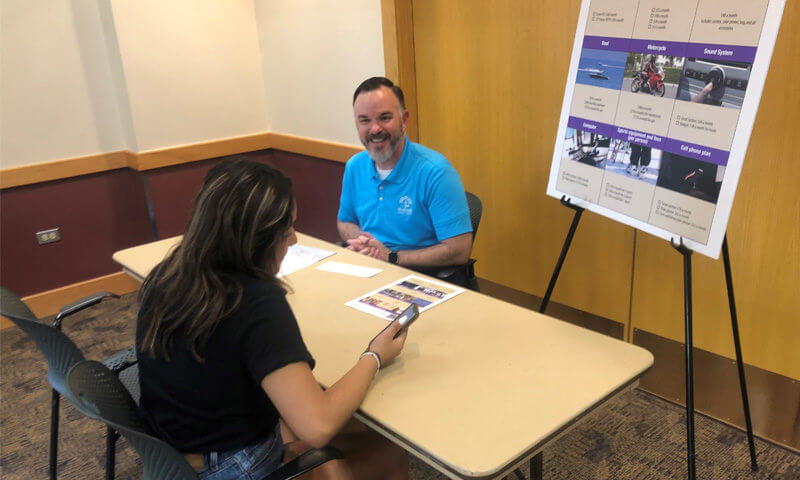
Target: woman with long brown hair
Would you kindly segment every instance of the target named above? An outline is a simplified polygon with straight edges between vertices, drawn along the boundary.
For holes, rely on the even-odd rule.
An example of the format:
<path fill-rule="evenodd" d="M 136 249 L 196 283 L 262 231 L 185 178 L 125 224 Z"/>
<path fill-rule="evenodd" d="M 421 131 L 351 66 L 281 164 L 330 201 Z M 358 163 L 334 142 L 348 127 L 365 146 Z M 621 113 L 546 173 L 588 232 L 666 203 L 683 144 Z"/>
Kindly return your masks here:
<path fill-rule="evenodd" d="M 329 478 L 407 479 L 407 461 L 404 452 L 376 434 L 364 431 L 338 435 L 361 403 L 378 368 L 401 353 L 407 333 L 392 339 L 400 327 L 396 323 L 374 338 L 349 372 L 324 392 L 312 376 L 314 360 L 306 348 L 286 297 L 287 287 L 276 275 L 289 246 L 297 242 L 293 226 L 296 209 L 290 180 L 271 166 L 241 158 L 225 160 L 210 170 L 197 197 L 182 242 L 147 276 L 140 293 L 140 310 L 136 329 L 143 418 L 154 434 L 181 450 L 203 479 L 216 480 L 261 478 L 279 466 L 284 455 L 284 443 L 292 442 L 295 451 L 333 443 L 345 452 L 345 460 L 330 462 L 313 471 L 314 475 Z"/>

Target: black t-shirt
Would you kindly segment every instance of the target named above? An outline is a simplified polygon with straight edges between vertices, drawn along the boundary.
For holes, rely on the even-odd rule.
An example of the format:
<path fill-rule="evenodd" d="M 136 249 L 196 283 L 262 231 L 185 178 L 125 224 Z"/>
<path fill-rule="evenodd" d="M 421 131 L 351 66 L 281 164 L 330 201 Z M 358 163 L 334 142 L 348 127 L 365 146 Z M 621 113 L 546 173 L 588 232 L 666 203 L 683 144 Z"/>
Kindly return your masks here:
<path fill-rule="evenodd" d="M 179 331 L 175 334 L 170 362 L 154 358 L 149 354 L 137 351 L 141 393 L 141 410 L 143 418 L 154 434 L 183 452 L 199 452 L 222 451 L 243 448 L 266 438 L 275 427 L 280 415 L 259 383 L 267 374 L 291 363 L 305 361 L 313 368 L 314 362 L 303 341 L 295 318 L 280 287 L 260 279 L 243 278 L 243 295 L 239 307 L 228 317 L 219 323 L 201 356 L 205 359 L 201 364 L 192 357 Z M 136 335 L 137 345 L 141 344 L 146 329 L 139 320 Z"/>

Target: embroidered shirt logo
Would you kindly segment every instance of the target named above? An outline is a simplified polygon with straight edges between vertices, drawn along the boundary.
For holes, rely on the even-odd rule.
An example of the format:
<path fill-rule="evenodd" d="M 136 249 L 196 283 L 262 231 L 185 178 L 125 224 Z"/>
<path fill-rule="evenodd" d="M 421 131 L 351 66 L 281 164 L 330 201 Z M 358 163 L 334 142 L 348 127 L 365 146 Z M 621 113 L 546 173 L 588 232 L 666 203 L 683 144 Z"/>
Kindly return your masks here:
<path fill-rule="evenodd" d="M 399 199 L 399 206 L 396 213 L 403 215 L 412 215 L 413 211 L 412 206 L 413 203 L 409 196 L 404 196 Z"/>

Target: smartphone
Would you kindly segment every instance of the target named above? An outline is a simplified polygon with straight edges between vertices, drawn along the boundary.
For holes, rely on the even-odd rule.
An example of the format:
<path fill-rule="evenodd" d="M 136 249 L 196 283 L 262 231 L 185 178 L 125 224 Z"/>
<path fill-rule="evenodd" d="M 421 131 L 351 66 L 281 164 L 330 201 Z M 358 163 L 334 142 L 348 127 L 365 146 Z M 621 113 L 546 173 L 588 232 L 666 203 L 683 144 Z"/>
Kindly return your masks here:
<path fill-rule="evenodd" d="M 411 303 L 409 307 L 399 314 L 395 319 L 399 321 L 401 328 L 394 336 L 395 340 L 404 331 L 409 328 L 412 323 L 419 317 L 419 306 L 415 303 Z"/>

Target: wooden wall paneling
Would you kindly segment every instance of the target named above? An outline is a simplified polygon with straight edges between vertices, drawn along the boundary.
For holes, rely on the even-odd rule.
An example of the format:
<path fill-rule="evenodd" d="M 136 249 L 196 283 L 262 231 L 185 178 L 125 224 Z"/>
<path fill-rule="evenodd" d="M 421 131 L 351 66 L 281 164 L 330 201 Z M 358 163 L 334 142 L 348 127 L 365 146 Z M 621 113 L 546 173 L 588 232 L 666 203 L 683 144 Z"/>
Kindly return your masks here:
<path fill-rule="evenodd" d="M 543 4 L 523 0 L 500 2 L 430 0 L 414 2 L 413 21 L 421 142 L 447 156 L 458 170 L 466 188 L 482 198 L 485 210 L 473 253 L 478 276 L 542 297 L 570 223 L 573 213 L 545 194 L 580 3 L 576 0 Z M 634 229 L 587 212 L 583 217 L 552 300 L 628 325 Z"/>
<path fill-rule="evenodd" d="M 800 43 L 800 25 L 790 20 L 800 18 L 800 1 L 787 4 L 742 172 L 728 228 L 728 237 L 744 360 L 749 364 L 795 379 L 800 379 L 800 239 L 800 171 L 797 167 L 795 130 L 800 121 L 800 84 L 787 79 L 800 78 L 800 63 L 794 61 L 796 48 Z M 666 242 L 638 232 L 632 304 L 632 327 L 684 342 L 682 259 Z M 722 260 L 715 261 L 700 255 L 693 255 L 694 317 L 695 346 L 730 358 L 734 357 L 730 322 Z"/>
<path fill-rule="evenodd" d="M 395 9 L 395 0 L 381 0 L 382 30 L 385 70 L 386 78 L 395 79 L 399 78 L 398 39 L 398 30 L 397 19 Z"/>

